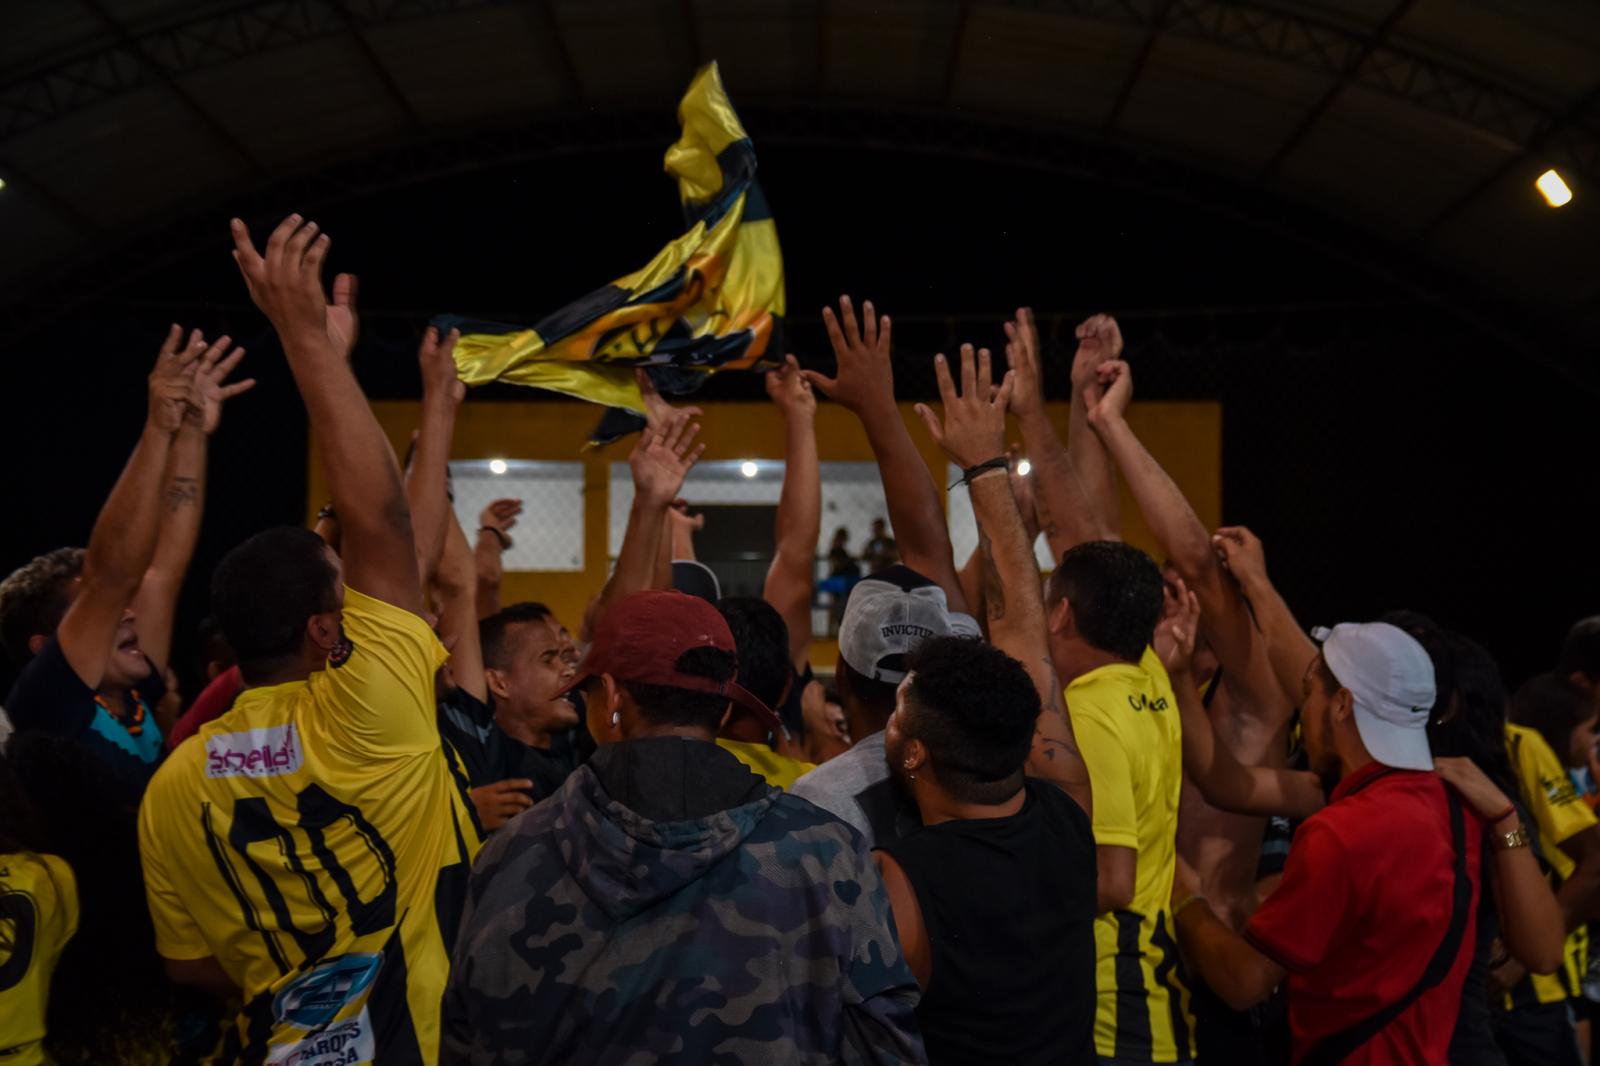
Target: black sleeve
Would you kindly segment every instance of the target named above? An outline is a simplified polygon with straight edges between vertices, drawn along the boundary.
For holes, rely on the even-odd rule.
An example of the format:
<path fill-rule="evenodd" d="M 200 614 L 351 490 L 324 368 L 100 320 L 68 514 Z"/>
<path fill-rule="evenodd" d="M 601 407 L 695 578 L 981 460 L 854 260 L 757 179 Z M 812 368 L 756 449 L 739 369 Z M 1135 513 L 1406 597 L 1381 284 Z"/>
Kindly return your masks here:
<path fill-rule="evenodd" d="M 499 728 L 495 723 L 492 707 L 458 688 L 453 694 L 438 704 L 438 723 L 442 738 L 458 752 L 472 788 L 480 787 L 501 779 L 497 773 L 500 761 Z"/>
<path fill-rule="evenodd" d="M 26 664 L 4 704 L 16 730 L 35 730 L 68 737 L 79 735 L 88 729 L 95 713 L 95 691 L 81 680 L 65 657 L 56 638 L 52 636 L 38 655 Z"/>

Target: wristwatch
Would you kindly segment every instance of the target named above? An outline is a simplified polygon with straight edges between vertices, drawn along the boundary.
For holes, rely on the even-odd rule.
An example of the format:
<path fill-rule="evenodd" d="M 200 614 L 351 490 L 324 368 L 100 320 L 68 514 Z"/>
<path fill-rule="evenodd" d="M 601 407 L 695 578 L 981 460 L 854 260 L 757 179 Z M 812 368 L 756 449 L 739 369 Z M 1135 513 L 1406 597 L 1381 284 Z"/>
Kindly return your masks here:
<path fill-rule="evenodd" d="M 1494 844 L 1496 850 L 1508 850 L 1518 848 L 1525 848 L 1530 846 L 1530 838 L 1525 826 L 1519 823 L 1515 829 L 1507 833 L 1497 834 Z"/>

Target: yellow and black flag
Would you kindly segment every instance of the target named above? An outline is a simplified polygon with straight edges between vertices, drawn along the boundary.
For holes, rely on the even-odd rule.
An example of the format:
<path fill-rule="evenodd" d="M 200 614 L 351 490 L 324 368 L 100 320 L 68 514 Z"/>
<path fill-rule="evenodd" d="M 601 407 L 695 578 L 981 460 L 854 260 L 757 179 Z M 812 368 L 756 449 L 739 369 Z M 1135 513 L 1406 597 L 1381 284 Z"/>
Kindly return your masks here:
<path fill-rule="evenodd" d="M 434 320 L 439 329 L 460 328 L 462 335 L 454 351 L 461 378 L 470 386 L 501 381 L 553 390 L 614 408 L 591 437 L 600 444 L 642 427 L 644 407 L 634 369 L 646 366 L 658 390 L 668 395 L 694 392 L 711 372 L 776 365 L 785 305 L 782 260 L 775 225 L 756 179 L 754 148 L 722 86 L 715 62 L 697 72 L 678 108 L 682 136 L 665 154 L 665 170 L 676 179 L 688 229 L 641 269 L 596 290 L 528 327 L 477 322 L 446 314 Z"/>

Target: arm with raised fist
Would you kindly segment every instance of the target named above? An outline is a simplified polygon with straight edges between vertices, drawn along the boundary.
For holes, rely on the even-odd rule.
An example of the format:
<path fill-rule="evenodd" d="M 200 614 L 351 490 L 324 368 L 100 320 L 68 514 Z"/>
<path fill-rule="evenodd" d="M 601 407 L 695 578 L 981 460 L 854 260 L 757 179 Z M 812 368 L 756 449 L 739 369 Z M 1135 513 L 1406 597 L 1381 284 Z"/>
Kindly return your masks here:
<path fill-rule="evenodd" d="M 766 391 L 785 418 L 785 474 L 775 522 L 775 551 L 763 587 L 763 598 L 782 615 L 789 633 L 791 661 L 798 670 L 808 660 L 811 631 L 811 610 L 821 518 L 821 481 L 815 428 L 816 398 L 794 355 L 787 356 L 783 367 L 765 374 Z"/>

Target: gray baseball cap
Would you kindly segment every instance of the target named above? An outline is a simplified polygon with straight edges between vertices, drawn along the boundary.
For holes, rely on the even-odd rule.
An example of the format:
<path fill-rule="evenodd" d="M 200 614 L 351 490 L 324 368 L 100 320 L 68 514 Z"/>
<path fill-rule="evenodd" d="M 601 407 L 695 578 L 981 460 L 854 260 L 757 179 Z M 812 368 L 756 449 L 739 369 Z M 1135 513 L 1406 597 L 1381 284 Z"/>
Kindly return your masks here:
<path fill-rule="evenodd" d="M 946 594 L 937 584 L 908 567 L 895 565 L 858 582 L 852 589 L 842 617 L 838 637 L 840 656 L 854 671 L 874 680 L 892 683 L 901 682 L 907 674 L 905 657 L 926 639 L 939 636 L 981 636 L 981 630 L 973 617 L 949 610 Z"/>

